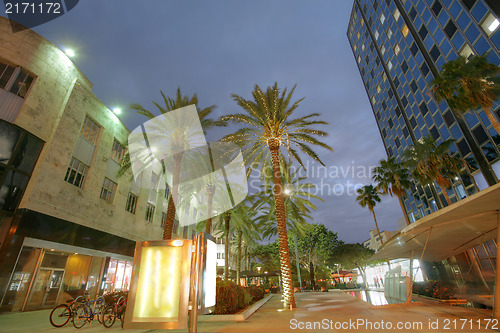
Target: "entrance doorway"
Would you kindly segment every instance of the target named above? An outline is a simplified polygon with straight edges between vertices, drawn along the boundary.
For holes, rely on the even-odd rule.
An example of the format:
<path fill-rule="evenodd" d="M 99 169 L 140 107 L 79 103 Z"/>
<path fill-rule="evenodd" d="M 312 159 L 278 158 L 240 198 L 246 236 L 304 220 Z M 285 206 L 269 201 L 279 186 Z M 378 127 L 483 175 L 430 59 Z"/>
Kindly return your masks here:
<path fill-rule="evenodd" d="M 47 308 L 53 307 L 57 302 L 60 291 L 63 284 L 66 263 L 68 258 L 67 254 L 44 250 L 43 257 L 40 268 L 33 284 L 30 299 L 29 297 L 28 309 Z"/>

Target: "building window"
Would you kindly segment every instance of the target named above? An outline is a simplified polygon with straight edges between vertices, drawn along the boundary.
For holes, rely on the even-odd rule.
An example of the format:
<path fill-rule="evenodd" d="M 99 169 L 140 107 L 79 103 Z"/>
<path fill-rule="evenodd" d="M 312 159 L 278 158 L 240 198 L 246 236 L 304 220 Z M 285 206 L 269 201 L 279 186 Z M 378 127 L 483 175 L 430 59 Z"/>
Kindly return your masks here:
<path fill-rule="evenodd" d="M 150 203 L 147 203 L 146 210 L 146 215 L 145 217 L 146 221 L 151 222 L 153 221 L 154 212 L 155 210 L 155 206 Z"/>
<path fill-rule="evenodd" d="M 406 38 L 409 32 L 408 26 L 405 24 L 404 24 L 401 30 L 402 33 L 405 38 Z"/>
<path fill-rule="evenodd" d="M 381 50 L 382 55 L 384 55 L 386 50 L 384 45 L 382 45 Z"/>
<path fill-rule="evenodd" d="M 100 198 L 106 200 L 106 202 L 111 203 L 113 202 L 115 191 L 116 193 L 117 184 L 111 180 L 107 178 L 105 178 L 103 184 L 100 195 Z"/>
<path fill-rule="evenodd" d="M 378 40 L 379 36 L 379 35 L 378 31 L 375 31 L 374 37 L 375 35 L 375 40 Z"/>
<path fill-rule="evenodd" d="M 487 36 L 491 36 L 498 28 L 500 25 L 500 21 L 496 18 L 494 17 L 492 13 L 488 13 L 488 14 L 481 25 L 482 29 L 483 29 Z"/>
<path fill-rule="evenodd" d="M 15 94 L 20 97 L 24 98 L 30 88 L 35 76 L 22 69 L 21 67 L 16 67 L 10 66 L 4 63 L 0 63 L 0 88 Z"/>
<path fill-rule="evenodd" d="M 134 195 L 133 193 L 129 192 L 126 204 L 126 211 L 131 212 L 129 213 L 135 214 L 136 212 L 137 203 L 138 199 L 138 196 Z"/>
<path fill-rule="evenodd" d="M 111 158 L 117 162 L 119 164 L 120 164 L 126 150 L 124 146 L 122 145 L 115 139 L 113 143 L 112 151 L 111 154 Z"/>
<path fill-rule="evenodd" d="M 466 43 L 459 52 L 461 56 L 465 57 L 467 59 L 474 54 L 474 53 L 470 46 Z"/>
<path fill-rule="evenodd" d="M 72 157 L 64 180 L 80 188 L 82 188 L 88 169 L 88 166 L 83 163 L 75 158 L 73 157 Z"/>
<path fill-rule="evenodd" d="M 99 125 L 91 119 L 88 115 L 85 119 L 85 121 L 81 131 L 81 136 L 89 142 L 94 145 L 95 145 L 96 140 L 100 129 Z"/>
<path fill-rule="evenodd" d="M 389 60 L 387 64 L 389 70 L 391 70 L 393 66 L 391 61 Z"/>
<path fill-rule="evenodd" d="M 436 0 L 432 6 L 431 8 L 434 13 L 436 16 L 436 18 L 439 14 L 442 8 L 442 6 L 439 0 Z"/>
<path fill-rule="evenodd" d="M 384 24 L 385 20 L 385 15 L 382 13 L 380 17 L 380 20 L 381 24 Z"/>
<path fill-rule="evenodd" d="M 395 55 L 398 55 L 400 52 L 401 51 L 399 46 L 397 43 L 394 48 Z"/>
<path fill-rule="evenodd" d="M 149 203 L 147 203 L 146 210 L 146 215 L 145 217 L 146 221 L 150 222 L 154 222 L 153 221 L 155 210 L 155 206 L 153 204 Z"/>
<path fill-rule="evenodd" d="M 454 35 L 457 29 L 456 25 L 454 24 L 452 20 L 449 20 L 445 27 L 444 26 L 444 30 L 449 38 L 451 39 Z"/>
<path fill-rule="evenodd" d="M 393 33 L 391 29 L 389 27 L 388 29 L 387 36 L 389 40 L 392 36 L 393 34 Z"/>
<path fill-rule="evenodd" d="M 393 14 L 395 21 L 397 22 L 400 16 L 400 13 L 398 9 L 396 8 Z"/>
<path fill-rule="evenodd" d="M 167 216 L 168 215 L 164 212 L 162 212 L 161 221 L 161 227 L 164 228 L 166 224 Z"/>

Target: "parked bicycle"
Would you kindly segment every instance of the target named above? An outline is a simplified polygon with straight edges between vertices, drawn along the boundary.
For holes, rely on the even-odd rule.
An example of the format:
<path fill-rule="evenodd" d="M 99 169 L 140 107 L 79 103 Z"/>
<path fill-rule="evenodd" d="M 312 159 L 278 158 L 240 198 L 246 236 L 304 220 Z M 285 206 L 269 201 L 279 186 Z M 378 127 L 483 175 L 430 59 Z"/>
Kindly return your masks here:
<path fill-rule="evenodd" d="M 107 328 L 112 327 L 115 322 L 117 318 L 121 321 L 121 325 L 123 329 L 124 316 L 126 308 L 127 302 L 127 293 L 121 293 L 116 295 L 120 297 L 112 304 L 109 304 L 103 311 L 101 321 L 103 325 Z"/>
<path fill-rule="evenodd" d="M 49 316 L 49 320 L 51 324 L 55 327 L 63 327 L 69 322 L 73 315 L 77 307 L 84 302 L 84 296 L 78 296 L 77 298 L 68 300 L 66 302 L 54 307 Z"/>
<path fill-rule="evenodd" d="M 101 322 L 101 315 L 106 305 L 105 301 L 103 296 L 100 296 L 94 300 L 88 300 L 89 293 L 87 291 L 85 294 L 86 298 L 86 302 L 80 304 L 76 309 L 73 316 L 72 315 L 73 321 L 73 326 L 76 328 L 80 328 L 84 326 L 88 321 L 90 324 L 95 317 L 98 321 Z"/>

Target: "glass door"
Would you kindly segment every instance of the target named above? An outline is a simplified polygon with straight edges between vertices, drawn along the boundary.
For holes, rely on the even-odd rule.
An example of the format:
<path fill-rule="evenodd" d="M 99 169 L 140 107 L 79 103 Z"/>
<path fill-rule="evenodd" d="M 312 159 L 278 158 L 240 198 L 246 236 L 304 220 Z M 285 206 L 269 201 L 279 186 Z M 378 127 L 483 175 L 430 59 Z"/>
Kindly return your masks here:
<path fill-rule="evenodd" d="M 38 274 L 35 282 L 33 288 L 32 296 L 30 302 L 30 308 L 43 307 L 50 307 L 55 305 L 62 283 L 64 275 L 64 269 L 59 269 L 41 268 Z"/>

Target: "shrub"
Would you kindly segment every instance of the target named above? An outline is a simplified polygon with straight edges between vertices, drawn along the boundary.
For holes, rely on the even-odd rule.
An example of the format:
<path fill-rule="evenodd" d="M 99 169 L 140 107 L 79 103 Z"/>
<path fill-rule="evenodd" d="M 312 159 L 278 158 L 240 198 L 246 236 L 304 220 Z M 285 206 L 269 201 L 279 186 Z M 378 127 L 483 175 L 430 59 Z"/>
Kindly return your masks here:
<path fill-rule="evenodd" d="M 414 283 L 413 288 L 413 292 L 417 294 L 434 298 L 441 299 L 449 299 L 454 298 L 455 290 L 456 289 L 454 286 L 438 281 L 428 281 L 426 282 Z"/>
<path fill-rule="evenodd" d="M 319 287 L 325 290 L 326 291 L 328 291 L 329 286 L 327 282 L 325 281 L 323 281 L 319 283 Z"/>
<path fill-rule="evenodd" d="M 265 291 L 261 288 L 257 286 L 250 286 L 247 288 L 246 289 L 251 297 L 251 301 L 252 303 L 257 301 L 263 298 L 265 294 Z"/>
<path fill-rule="evenodd" d="M 244 308 L 250 303 L 251 299 L 250 293 L 243 287 L 238 285 L 233 282 L 229 281 L 217 281 L 216 288 L 216 303 L 215 307 L 214 314 L 229 314 L 236 313 L 240 309 Z"/>

